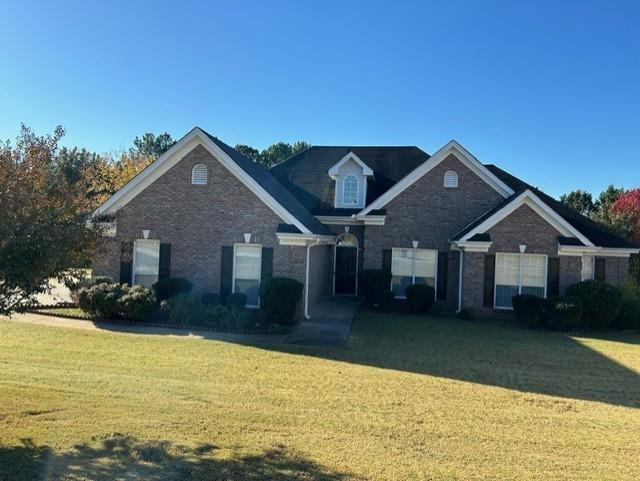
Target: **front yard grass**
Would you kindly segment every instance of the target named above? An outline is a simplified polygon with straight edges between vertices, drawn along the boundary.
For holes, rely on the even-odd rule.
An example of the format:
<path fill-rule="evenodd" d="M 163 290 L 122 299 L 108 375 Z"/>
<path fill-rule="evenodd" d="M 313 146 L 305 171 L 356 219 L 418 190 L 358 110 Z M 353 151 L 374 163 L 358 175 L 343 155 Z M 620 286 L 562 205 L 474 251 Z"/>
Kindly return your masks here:
<path fill-rule="evenodd" d="M 424 318 L 362 313 L 355 320 L 349 349 L 287 347 L 265 348 L 172 336 L 95 332 L 0 321 L 0 480 L 105 480 L 110 479 L 197 480 L 486 480 L 638 480 L 640 471 L 640 334 L 620 333 L 601 338 L 572 337 L 557 333 L 530 331 L 497 322 L 466 322 L 451 318 Z"/>

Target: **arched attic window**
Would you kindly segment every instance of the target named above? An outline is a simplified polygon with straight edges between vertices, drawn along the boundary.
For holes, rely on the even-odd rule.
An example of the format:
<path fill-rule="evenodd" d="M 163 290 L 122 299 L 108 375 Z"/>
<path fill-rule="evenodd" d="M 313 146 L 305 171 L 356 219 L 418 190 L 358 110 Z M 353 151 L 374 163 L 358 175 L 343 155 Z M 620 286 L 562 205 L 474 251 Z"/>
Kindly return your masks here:
<path fill-rule="evenodd" d="M 444 187 L 447 188 L 457 188 L 458 186 L 458 175 L 455 171 L 451 170 L 450 170 L 445 173 L 444 178 Z"/>
<path fill-rule="evenodd" d="M 356 205 L 358 202 L 358 179 L 356 175 L 350 174 L 345 177 L 343 183 L 343 198 L 342 203 L 345 205 Z"/>
<path fill-rule="evenodd" d="M 195 185 L 206 185 L 208 181 L 208 174 L 207 167 L 203 164 L 198 164 L 193 167 L 192 172 L 191 184 Z"/>

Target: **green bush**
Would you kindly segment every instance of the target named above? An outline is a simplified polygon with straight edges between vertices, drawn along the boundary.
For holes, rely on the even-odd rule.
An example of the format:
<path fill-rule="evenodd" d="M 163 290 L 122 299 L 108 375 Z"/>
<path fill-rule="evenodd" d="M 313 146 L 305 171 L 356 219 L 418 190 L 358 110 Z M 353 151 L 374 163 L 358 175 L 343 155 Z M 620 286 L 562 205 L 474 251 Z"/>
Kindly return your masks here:
<path fill-rule="evenodd" d="M 517 295 L 512 298 L 512 306 L 513 306 L 516 319 L 520 323 L 528 327 L 533 328 L 540 326 L 543 322 L 545 302 L 543 298 L 534 295 L 523 294 Z"/>
<path fill-rule="evenodd" d="M 165 300 L 175 297 L 180 294 L 189 294 L 193 288 L 193 284 L 189 280 L 182 278 L 167 278 L 158 281 L 151 286 L 155 294 L 156 299 L 159 303 Z"/>
<path fill-rule="evenodd" d="M 393 301 L 394 295 L 390 289 L 391 283 L 391 273 L 384 270 L 372 269 L 370 270 L 364 270 L 359 273 L 359 286 L 365 301 L 370 307 L 385 307 Z"/>
<path fill-rule="evenodd" d="M 78 304 L 81 309 L 94 317 L 101 319 L 108 319 L 113 318 L 119 313 L 119 303 L 120 299 L 124 294 L 127 288 L 126 285 L 102 283 L 94 285 L 90 287 L 81 288 L 78 292 Z"/>
<path fill-rule="evenodd" d="M 564 296 L 558 296 L 547 300 L 545 309 L 548 326 L 552 329 L 562 331 L 570 331 L 578 328 L 581 324 L 581 319 L 583 315 L 583 306 L 582 299 L 578 297 Z"/>
<path fill-rule="evenodd" d="M 410 311 L 415 314 L 423 314 L 429 312 L 435 302 L 435 289 L 427 284 L 415 284 L 405 287 L 405 293 L 408 307 Z"/>
<path fill-rule="evenodd" d="M 640 329 L 640 285 L 632 280 L 630 280 L 623 285 L 621 289 L 623 300 L 622 306 L 616 322 L 617 326 L 623 329 Z"/>
<path fill-rule="evenodd" d="M 600 281 L 590 280 L 577 283 L 572 285 L 567 288 L 565 294 L 572 297 L 579 297 L 582 301 L 583 306 L 582 323 L 583 327 L 598 329 L 606 328 L 612 325 L 617 318 L 621 310 L 623 301 L 622 294 L 619 289 L 609 284 Z"/>
<path fill-rule="evenodd" d="M 219 304 L 214 306 L 206 306 L 204 310 L 203 319 L 203 323 L 208 326 L 218 328 L 224 329 L 228 326 L 231 315 L 229 311 L 225 306 Z"/>
<path fill-rule="evenodd" d="M 288 325 L 295 323 L 295 318 L 296 312 L 301 300 L 304 286 L 297 280 L 284 277 L 274 277 L 262 283 L 260 290 L 261 306 L 264 312 L 266 319 L 270 322 Z"/>
<path fill-rule="evenodd" d="M 202 305 L 201 304 L 197 297 L 187 293 L 182 293 L 165 300 L 161 304 L 162 311 L 166 313 L 172 322 L 178 324 L 187 325 L 196 324 L 201 321 L 203 313 Z"/>
<path fill-rule="evenodd" d="M 245 309 L 247 301 L 247 296 L 243 293 L 233 293 L 228 296 L 227 301 L 227 305 L 232 315 L 237 316 Z"/>
<path fill-rule="evenodd" d="M 209 306 L 211 307 L 216 306 L 221 304 L 221 297 L 218 293 L 208 292 L 210 293 L 206 293 L 201 296 L 201 301 L 204 306 Z"/>
<path fill-rule="evenodd" d="M 118 310 L 121 316 L 126 319 L 130 319 L 140 321 L 144 321 L 148 319 L 157 305 L 155 299 L 153 292 L 149 289 L 142 286 L 137 285 L 129 288 L 125 288 L 122 296 L 119 300 Z"/>

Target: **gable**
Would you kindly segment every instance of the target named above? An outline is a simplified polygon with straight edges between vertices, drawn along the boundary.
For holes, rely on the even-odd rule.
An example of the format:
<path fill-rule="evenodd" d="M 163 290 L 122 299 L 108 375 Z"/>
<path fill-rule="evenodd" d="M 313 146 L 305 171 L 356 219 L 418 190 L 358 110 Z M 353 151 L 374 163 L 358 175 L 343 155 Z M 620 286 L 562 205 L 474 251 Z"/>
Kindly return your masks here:
<path fill-rule="evenodd" d="M 335 200 L 334 204 L 336 208 L 360 208 L 364 207 L 366 197 L 367 185 L 367 178 L 364 169 L 361 164 L 350 158 L 341 164 L 334 172 L 334 180 Z M 356 179 L 356 204 L 348 204 L 344 202 L 345 184 L 347 177 Z"/>
<path fill-rule="evenodd" d="M 421 179 L 425 175 L 435 168 L 447 159 L 451 159 L 451 154 L 491 188 L 504 198 L 508 197 L 514 193 L 512 189 L 495 175 L 481 163 L 463 147 L 457 142 L 452 140 L 439 150 L 427 161 L 417 167 L 403 178 L 376 200 L 368 205 L 359 215 L 365 215 L 374 210 L 383 208 L 392 200 Z"/>
<path fill-rule="evenodd" d="M 95 211 L 95 215 L 116 212 L 151 185 L 197 146 L 201 146 L 205 149 L 225 168 L 261 200 L 266 205 L 285 222 L 294 225 L 304 233 L 314 233 L 325 234 L 328 230 L 312 216 L 296 198 L 273 177 L 270 173 L 222 142 L 196 127 L 181 139 L 168 151 L 136 176 Z"/>

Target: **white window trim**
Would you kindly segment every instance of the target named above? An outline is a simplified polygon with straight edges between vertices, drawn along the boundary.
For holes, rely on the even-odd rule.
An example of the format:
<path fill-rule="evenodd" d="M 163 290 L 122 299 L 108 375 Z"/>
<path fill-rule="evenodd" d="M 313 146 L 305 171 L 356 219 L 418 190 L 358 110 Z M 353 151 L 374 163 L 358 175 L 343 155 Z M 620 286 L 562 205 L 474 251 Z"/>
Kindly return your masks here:
<path fill-rule="evenodd" d="M 497 252 L 494 261 L 494 296 L 493 305 L 495 310 L 513 310 L 513 307 L 500 307 L 496 305 L 497 295 L 497 258 L 498 254 L 519 254 L 519 266 L 518 295 L 520 295 L 522 291 L 522 280 L 524 265 L 524 257 L 528 255 L 539 256 L 544 256 L 545 260 L 544 264 L 545 268 L 544 273 L 544 298 L 547 299 L 548 275 L 548 255 L 545 254 L 529 253 L 501 252 Z"/>
<path fill-rule="evenodd" d="M 232 288 L 231 292 L 235 294 L 236 276 L 236 254 L 237 246 L 252 246 L 259 247 L 260 257 L 260 276 L 258 280 L 260 285 L 262 281 L 261 277 L 262 273 L 262 245 L 255 243 L 235 243 L 234 246 L 233 256 L 232 275 Z M 260 308 L 260 296 L 258 296 L 258 305 L 253 305 L 247 304 L 245 308 L 256 309 Z"/>
<path fill-rule="evenodd" d="M 342 197 L 341 202 L 342 206 L 349 206 L 358 207 L 360 204 L 359 200 L 360 188 L 360 183 L 357 175 L 353 174 L 347 174 L 342 181 Z M 356 185 L 355 194 L 355 202 L 351 203 L 345 201 L 345 194 L 346 190 L 345 189 L 347 180 L 351 178 L 355 179 L 355 187 Z"/>
<path fill-rule="evenodd" d="M 208 183 L 208 169 L 206 165 L 202 163 L 197 163 L 199 164 L 194 165 L 191 172 L 191 184 L 194 185 L 207 185 Z M 198 169 L 199 168 L 203 168 L 204 170 L 204 174 L 205 178 L 203 183 L 195 181 L 195 177 L 196 169 Z"/>
<path fill-rule="evenodd" d="M 136 247 L 139 242 L 148 243 L 152 243 L 157 244 L 158 248 L 158 265 L 160 262 L 160 241 L 153 239 L 135 239 L 134 242 L 132 258 L 131 279 L 131 286 L 135 285 L 136 265 Z M 159 264 L 158 266 L 158 277 L 159 275 Z"/>
<path fill-rule="evenodd" d="M 458 188 L 459 184 L 459 177 L 456 171 L 453 170 L 449 170 L 445 172 L 443 182 L 444 188 L 449 189 L 454 189 Z M 455 181 L 454 185 L 448 185 L 447 181 L 448 177 L 450 177 L 455 180 Z"/>
<path fill-rule="evenodd" d="M 581 258 L 581 281 L 594 280 L 595 278 L 595 263 L 596 257 L 593 255 L 584 254 Z M 589 259 L 591 264 L 591 272 L 590 270 L 591 276 L 585 276 L 585 264 L 584 266 L 585 259 Z"/>
<path fill-rule="evenodd" d="M 434 290 L 434 299 L 437 300 L 438 273 L 439 251 L 435 249 L 431 249 L 415 248 L 411 247 L 407 248 L 398 247 L 392 248 L 391 261 L 391 271 L 392 279 L 390 283 L 390 289 L 393 293 L 393 251 L 396 250 L 406 249 L 413 252 L 412 263 L 412 284 L 410 285 L 415 285 L 415 251 L 420 250 L 432 251 L 436 253 L 435 260 Z M 395 299 L 406 299 L 406 295 L 404 296 L 396 296 Z"/>

